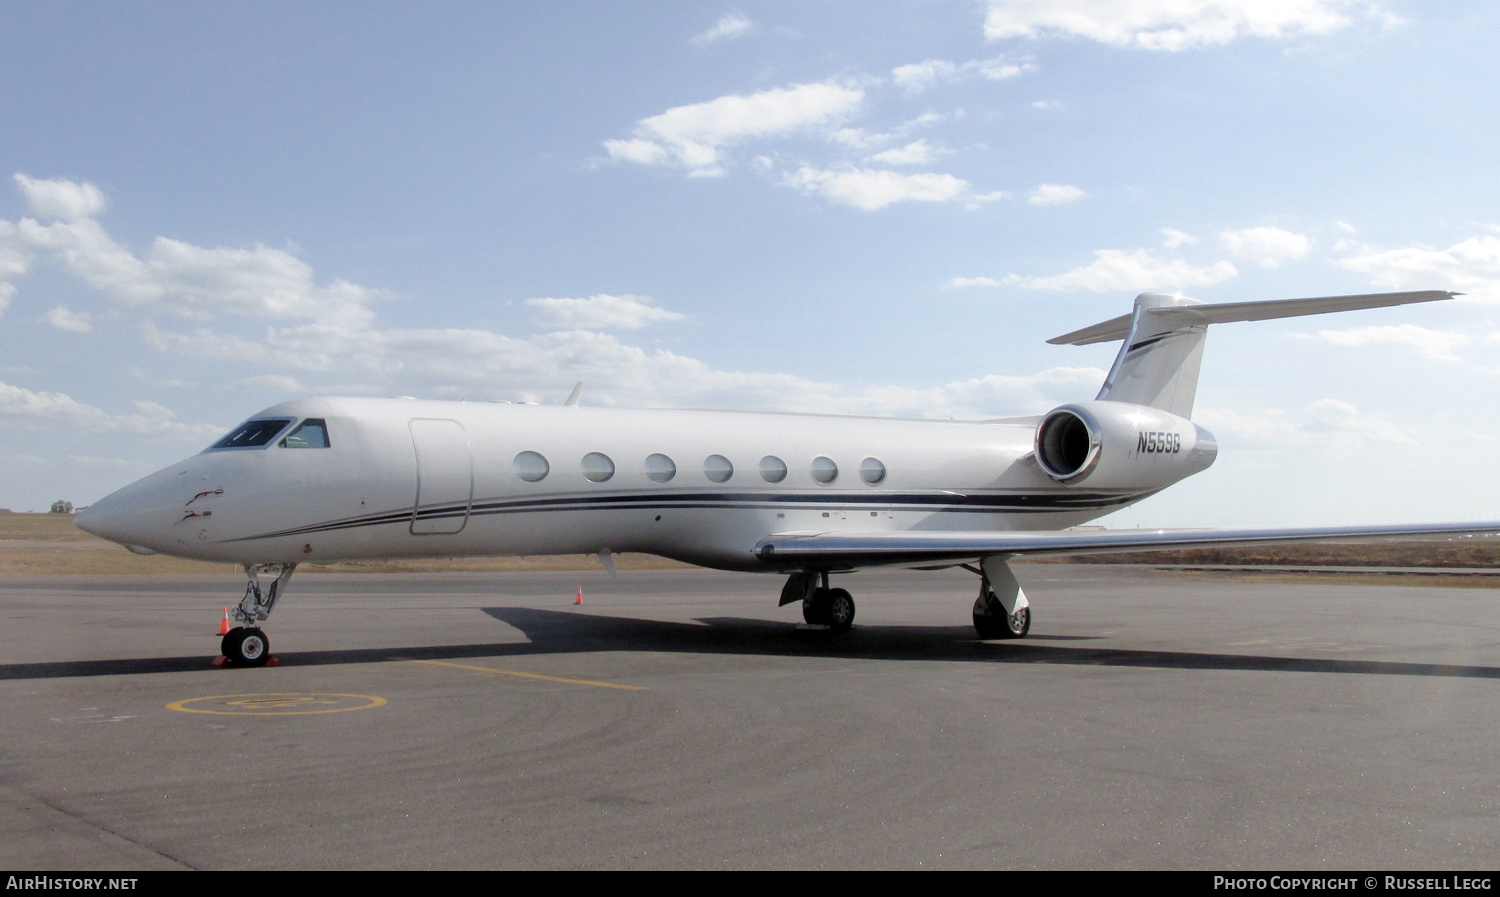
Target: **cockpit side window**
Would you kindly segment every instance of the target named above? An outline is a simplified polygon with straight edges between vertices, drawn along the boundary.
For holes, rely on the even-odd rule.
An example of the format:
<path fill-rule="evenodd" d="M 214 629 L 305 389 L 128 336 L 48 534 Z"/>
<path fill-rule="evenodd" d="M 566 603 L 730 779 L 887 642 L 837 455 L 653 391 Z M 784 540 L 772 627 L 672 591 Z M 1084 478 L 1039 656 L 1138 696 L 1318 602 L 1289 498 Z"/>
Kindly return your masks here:
<path fill-rule="evenodd" d="M 255 419 L 247 421 L 210 447 L 212 449 L 224 449 L 261 447 L 267 444 L 291 423 L 294 419 L 277 418 L 273 419 Z"/>
<path fill-rule="evenodd" d="M 279 445 L 284 448 L 328 448 L 330 444 L 328 437 L 326 423 L 324 419 L 307 419 L 280 441 Z"/>

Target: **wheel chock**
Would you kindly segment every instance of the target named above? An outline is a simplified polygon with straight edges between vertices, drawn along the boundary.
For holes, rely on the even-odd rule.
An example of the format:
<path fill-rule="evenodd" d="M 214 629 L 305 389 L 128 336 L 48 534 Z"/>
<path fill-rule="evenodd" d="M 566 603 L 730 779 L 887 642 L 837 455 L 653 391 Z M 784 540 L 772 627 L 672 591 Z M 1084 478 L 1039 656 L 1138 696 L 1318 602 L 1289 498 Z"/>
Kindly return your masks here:
<path fill-rule="evenodd" d="M 220 655 L 211 660 L 210 667 L 214 669 L 220 669 L 233 667 L 231 661 L 225 655 Z M 273 654 L 268 656 L 262 667 L 278 667 L 282 665 L 279 657 Z"/>

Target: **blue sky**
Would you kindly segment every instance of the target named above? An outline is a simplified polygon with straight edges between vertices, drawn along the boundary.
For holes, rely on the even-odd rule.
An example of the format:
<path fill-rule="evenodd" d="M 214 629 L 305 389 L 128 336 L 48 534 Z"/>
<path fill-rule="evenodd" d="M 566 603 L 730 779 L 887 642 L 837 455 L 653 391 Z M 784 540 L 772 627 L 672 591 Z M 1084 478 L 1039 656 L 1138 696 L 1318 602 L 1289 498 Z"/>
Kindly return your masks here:
<path fill-rule="evenodd" d="M 1177 289 L 1213 302 L 1396 289 L 1458 289 L 1470 295 L 1449 304 L 1212 329 L 1195 418 L 1220 437 L 1221 458 L 1209 472 L 1108 521 L 1117 525 L 1257 525 L 1494 518 L 1500 493 L 1493 394 L 1500 370 L 1496 6 L 1478 3 L 1195 0 L 568 4 L 89 4 L 0 2 L 0 176 L 0 508 L 40 510 L 59 497 L 83 504 L 195 450 L 255 410 L 292 396 L 336 393 L 560 402 L 581 378 L 587 403 L 973 418 L 1033 413 L 1095 393 L 1115 347 L 1047 347 L 1046 338 L 1125 312 L 1136 292 Z"/>

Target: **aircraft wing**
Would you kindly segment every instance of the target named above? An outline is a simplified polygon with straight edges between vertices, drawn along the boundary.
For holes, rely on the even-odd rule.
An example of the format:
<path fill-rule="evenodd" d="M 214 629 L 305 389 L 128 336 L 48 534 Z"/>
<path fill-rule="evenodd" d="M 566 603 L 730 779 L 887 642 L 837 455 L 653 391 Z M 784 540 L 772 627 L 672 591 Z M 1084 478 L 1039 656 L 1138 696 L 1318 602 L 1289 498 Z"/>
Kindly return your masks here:
<path fill-rule="evenodd" d="M 756 554 L 763 562 L 786 569 L 847 568 L 886 565 L 904 565 L 971 561 L 988 556 L 1095 554 L 1237 545 L 1313 542 L 1451 540 L 1500 537 L 1500 521 L 1369 526 L 1256 529 L 1010 531 L 908 532 L 801 532 L 770 535 L 756 545 Z"/>

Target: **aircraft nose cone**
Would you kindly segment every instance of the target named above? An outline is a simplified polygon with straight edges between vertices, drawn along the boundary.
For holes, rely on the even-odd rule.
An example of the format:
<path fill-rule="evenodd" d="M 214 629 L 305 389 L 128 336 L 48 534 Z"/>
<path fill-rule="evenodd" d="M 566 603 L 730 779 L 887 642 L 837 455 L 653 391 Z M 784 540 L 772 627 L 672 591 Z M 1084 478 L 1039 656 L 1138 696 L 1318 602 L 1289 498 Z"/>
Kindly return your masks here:
<path fill-rule="evenodd" d="M 172 514 L 180 504 L 173 489 L 177 479 L 175 472 L 161 471 L 130 485 L 95 502 L 78 514 L 74 522 L 81 529 L 99 537 L 125 546 L 138 553 L 162 550 L 170 536 L 166 529 L 175 518 Z"/>
<path fill-rule="evenodd" d="M 107 540 L 123 544 L 137 543 L 142 539 L 140 512 L 113 495 L 100 500 L 80 512 L 74 520 L 75 526 L 91 534 Z"/>

